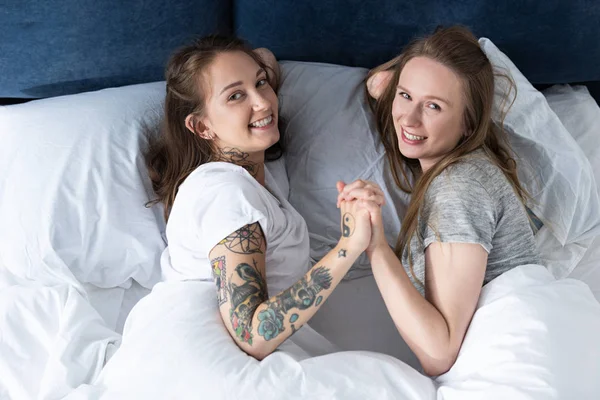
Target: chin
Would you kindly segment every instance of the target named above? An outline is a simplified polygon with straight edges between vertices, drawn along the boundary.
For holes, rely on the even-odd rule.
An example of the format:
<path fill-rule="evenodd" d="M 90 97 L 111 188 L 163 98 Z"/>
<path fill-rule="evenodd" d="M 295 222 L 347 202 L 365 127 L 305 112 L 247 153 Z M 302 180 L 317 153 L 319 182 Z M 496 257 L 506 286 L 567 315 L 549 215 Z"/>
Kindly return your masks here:
<path fill-rule="evenodd" d="M 278 130 L 276 130 L 270 136 L 268 141 L 267 148 L 270 147 L 276 143 L 280 140 L 280 134 Z"/>
<path fill-rule="evenodd" d="M 403 147 L 405 146 L 399 145 L 399 149 L 401 154 L 405 157 L 411 159 L 418 159 L 422 156 L 422 152 L 418 151 L 416 151 L 413 149 L 407 149 Z"/>
<path fill-rule="evenodd" d="M 280 139 L 280 135 L 278 130 L 272 134 L 268 135 L 268 137 L 264 137 L 261 144 L 258 146 L 263 150 L 261 151 L 265 151 L 277 143 Z"/>

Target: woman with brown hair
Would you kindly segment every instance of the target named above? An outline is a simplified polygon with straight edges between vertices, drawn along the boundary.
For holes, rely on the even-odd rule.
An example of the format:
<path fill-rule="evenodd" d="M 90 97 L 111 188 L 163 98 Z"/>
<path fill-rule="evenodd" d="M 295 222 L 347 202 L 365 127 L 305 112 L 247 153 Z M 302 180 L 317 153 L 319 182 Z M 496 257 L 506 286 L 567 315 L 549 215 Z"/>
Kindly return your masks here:
<path fill-rule="evenodd" d="M 450 27 L 413 42 L 397 57 L 370 72 L 366 87 L 373 100 L 372 106 L 395 181 L 401 189 L 412 195 L 394 251 L 385 240 L 379 205 L 369 201 L 371 196 L 381 196 L 381 191 L 373 182 L 357 181 L 348 185 L 338 182 L 339 204 L 361 198 L 370 210 L 373 236 L 367 251 L 379 289 L 398 330 L 420 361 L 425 372 L 430 375 L 439 375 L 449 370 L 455 362 L 468 327 L 475 311 L 482 286 L 507 271 L 518 266 L 540 263 L 525 205 L 527 194 L 518 180 L 516 163 L 508 146 L 505 132 L 491 120 L 494 97 L 494 70 L 471 31 L 461 27 Z"/>
<path fill-rule="evenodd" d="M 272 54 L 265 49 L 254 51 L 238 39 L 210 36 L 181 49 L 170 58 L 166 73 L 165 126 L 158 142 L 151 147 L 146 161 L 158 202 L 164 204 L 168 245 L 161 259 L 163 280 L 203 280 L 215 282 L 218 306 L 225 327 L 239 348 L 259 360 L 271 353 L 310 319 L 326 300 L 356 259 L 367 247 L 371 234 L 369 212 L 357 202 L 345 204 L 341 211 L 342 234 L 337 246 L 311 267 L 308 232 L 303 219 L 290 204 L 265 162 L 280 157 L 278 120 L 277 81 L 278 66 Z"/>

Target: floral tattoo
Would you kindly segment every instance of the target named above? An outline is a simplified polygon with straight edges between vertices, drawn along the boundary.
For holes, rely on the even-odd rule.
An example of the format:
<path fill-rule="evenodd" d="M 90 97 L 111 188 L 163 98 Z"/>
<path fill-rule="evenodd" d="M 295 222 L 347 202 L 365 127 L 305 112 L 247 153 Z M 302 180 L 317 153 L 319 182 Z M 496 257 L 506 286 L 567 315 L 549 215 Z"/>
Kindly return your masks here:
<path fill-rule="evenodd" d="M 258 316 L 260 322 L 258 329 L 259 336 L 264 336 L 265 340 L 270 340 L 278 336 L 280 332 L 285 330 L 283 323 L 286 314 L 293 309 L 305 310 L 314 305 L 319 305 L 322 300 L 322 296 L 317 295 L 322 291 L 331 288 L 332 279 L 328 268 L 321 266 L 312 271 L 308 281 L 304 277 L 298 282 L 271 300 L 267 302 L 268 308 L 260 312 Z M 296 322 L 299 317 L 294 313 L 290 318 L 291 323 Z M 291 325 L 292 333 L 296 331 L 295 325 Z"/>

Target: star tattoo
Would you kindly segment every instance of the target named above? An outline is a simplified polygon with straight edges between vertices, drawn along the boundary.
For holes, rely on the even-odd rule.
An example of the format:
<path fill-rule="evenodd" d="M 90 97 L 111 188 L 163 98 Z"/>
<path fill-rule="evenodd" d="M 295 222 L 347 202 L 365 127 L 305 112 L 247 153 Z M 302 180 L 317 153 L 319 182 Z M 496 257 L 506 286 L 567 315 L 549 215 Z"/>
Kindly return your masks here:
<path fill-rule="evenodd" d="M 338 258 L 345 257 L 346 257 L 346 250 L 344 249 L 340 249 L 338 252 Z"/>

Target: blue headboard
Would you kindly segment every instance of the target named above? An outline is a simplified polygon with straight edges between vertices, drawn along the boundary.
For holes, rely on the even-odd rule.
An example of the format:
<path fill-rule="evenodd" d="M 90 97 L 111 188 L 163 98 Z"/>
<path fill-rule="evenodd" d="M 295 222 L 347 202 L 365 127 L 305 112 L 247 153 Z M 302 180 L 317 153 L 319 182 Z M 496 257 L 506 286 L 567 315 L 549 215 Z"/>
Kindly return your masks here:
<path fill-rule="evenodd" d="M 164 67 L 171 52 L 195 37 L 216 32 L 231 33 L 231 5 L 229 1 L 215 0 L 194 1 L 128 0 L 124 1 L 96 0 L 7 0 L 0 3 L 0 97 L 35 98 L 48 97 L 123 85 L 163 80 Z"/>
<path fill-rule="evenodd" d="M 253 45 L 270 47 L 280 59 L 317 61 L 356 66 L 372 67 L 396 55 L 411 38 L 431 32 L 439 25 L 463 24 L 472 29 L 476 35 L 489 37 L 511 58 L 533 84 L 591 82 L 593 92 L 600 81 L 600 46 L 596 43 L 600 37 L 600 3 L 584 0 L 509 0 L 498 2 L 474 0 L 431 0 L 427 2 L 396 0 L 176 0 L 169 2 L 158 0 L 132 0 L 118 3 L 106 0 L 7 0 L 0 4 L 0 98 L 38 98 L 163 79 L 163 69 L 169 53 L 194 37 L 215 32 L 236 34 L 250 41 Z"/>

